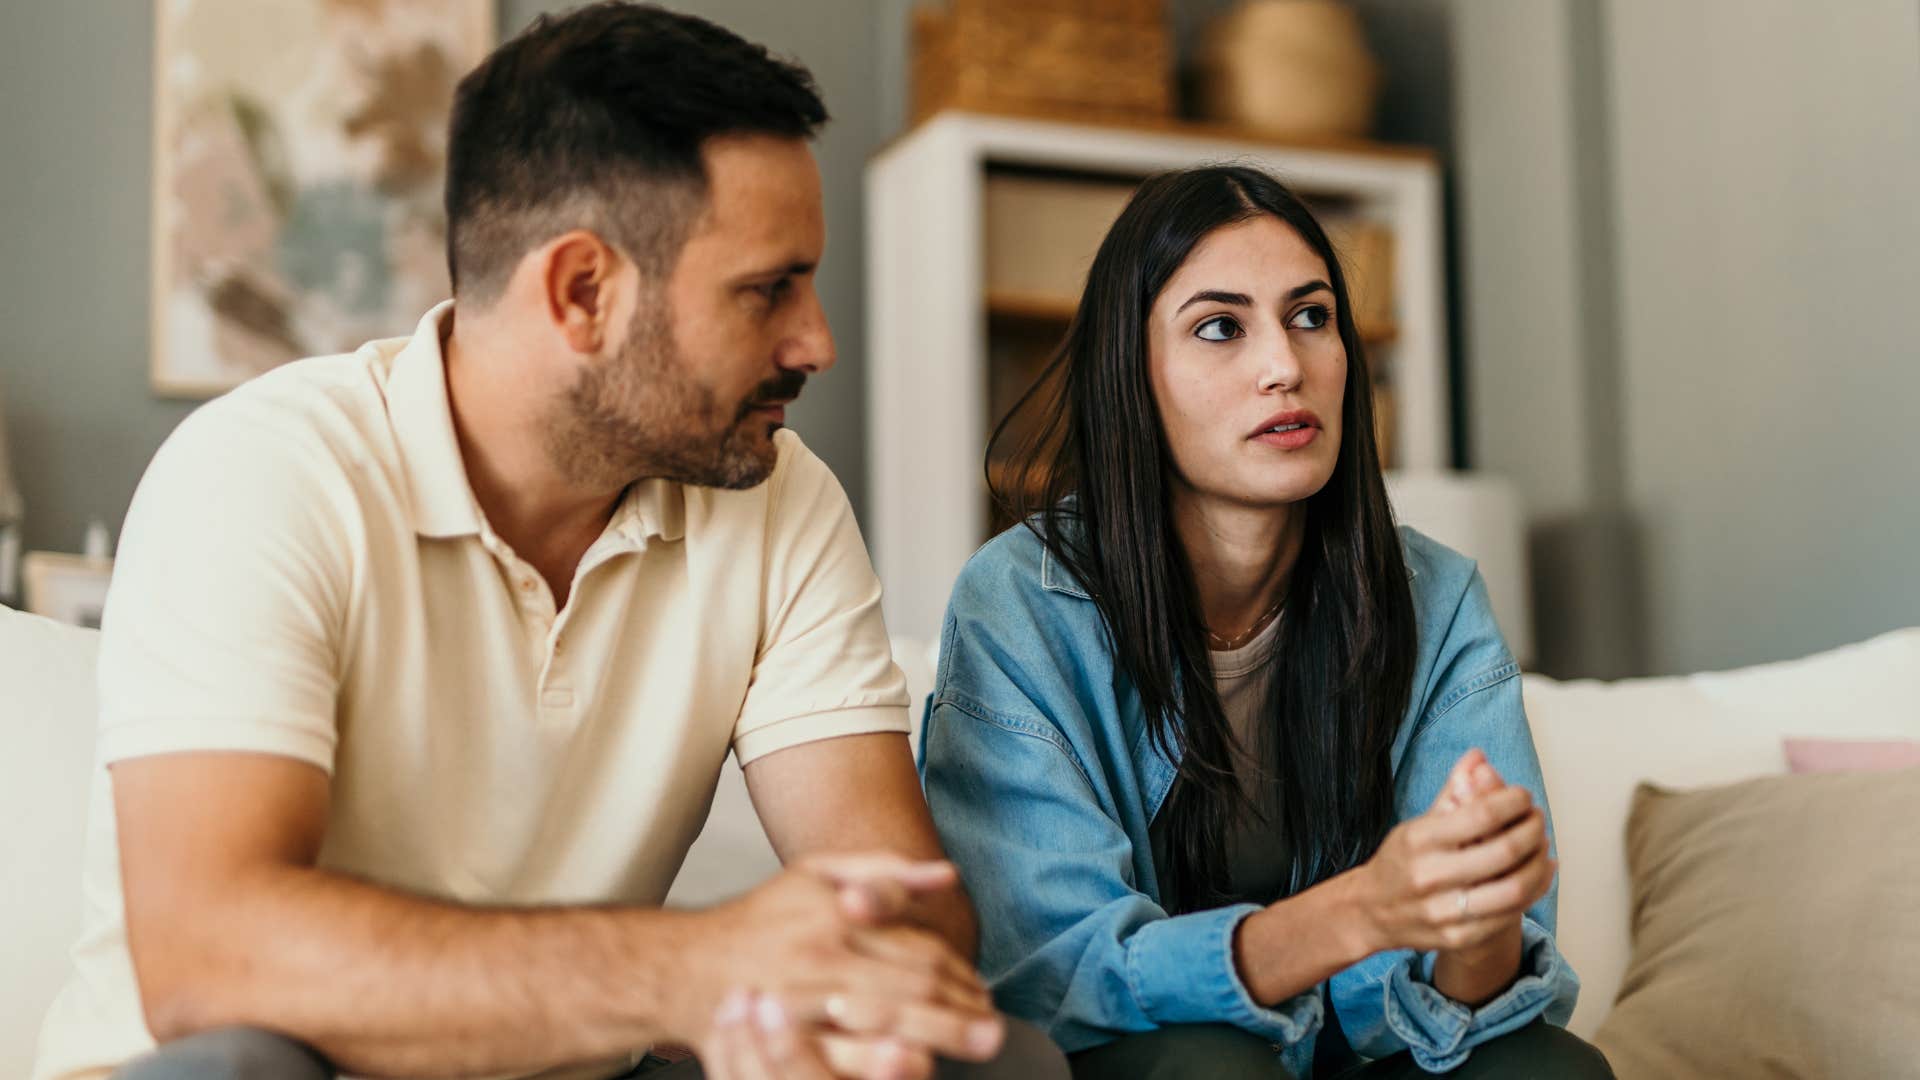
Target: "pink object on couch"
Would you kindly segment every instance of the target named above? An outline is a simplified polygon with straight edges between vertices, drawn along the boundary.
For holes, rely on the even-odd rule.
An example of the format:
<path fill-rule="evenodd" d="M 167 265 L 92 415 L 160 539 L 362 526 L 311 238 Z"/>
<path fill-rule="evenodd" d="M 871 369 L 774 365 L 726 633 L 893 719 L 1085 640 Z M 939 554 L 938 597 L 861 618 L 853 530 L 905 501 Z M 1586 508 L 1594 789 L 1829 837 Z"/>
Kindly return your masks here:
<path fill-rule="evenodd" d="M 1782 740 L 1790 772 L 1798 774 L 1844 772 L 1882 772 L 1920 766 L 1920 740 L 1851 740 L 1792 738 Z"/>

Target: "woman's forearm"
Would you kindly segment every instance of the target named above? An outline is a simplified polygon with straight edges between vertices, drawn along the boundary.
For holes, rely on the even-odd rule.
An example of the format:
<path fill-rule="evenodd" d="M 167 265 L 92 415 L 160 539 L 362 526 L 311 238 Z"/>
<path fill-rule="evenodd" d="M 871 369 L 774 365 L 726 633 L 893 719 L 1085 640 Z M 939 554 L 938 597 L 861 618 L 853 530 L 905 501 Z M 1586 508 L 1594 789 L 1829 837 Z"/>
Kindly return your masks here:
<path fill-rule="evenodd" d="M 1351 899 L 1359 870 L 1344 873 L 1251 915 L 1240 923 L 1234 941 L 1234 958 L 1240 977 L 1257 1002 L 1270 1007 L 1306 991 L 1380 949 L 1372 939 L 1373 929 L 1358 916 L 1359 906 Z"/>
<path fill-rule="evenodd" d="M 1523 946 L 1522 924 L 1517 918 L 1510 930 L 1479 946 L 1464 950 L 1442 951 L 1437 954 L 1433 975 L 1433 984 L 1442 994 L 1471 1008 L 1476 1008 L 1496 998 L 1513 984 L 1519 973 Z"/>

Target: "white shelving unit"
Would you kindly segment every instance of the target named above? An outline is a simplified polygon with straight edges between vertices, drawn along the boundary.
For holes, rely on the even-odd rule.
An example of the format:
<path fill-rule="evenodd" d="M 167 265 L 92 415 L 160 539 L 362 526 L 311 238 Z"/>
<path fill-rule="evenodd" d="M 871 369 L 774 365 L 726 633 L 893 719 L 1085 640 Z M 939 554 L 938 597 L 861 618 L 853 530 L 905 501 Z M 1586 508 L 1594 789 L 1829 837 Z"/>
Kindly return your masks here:
<path fill-rule="evenodd" d="M 878 153 L 867 168 L 869 482 L 866 519 L 893 634 L 936 639 L 952 582 L 989 530 L 982 457 L 994 417 L 989 415 L 988 314 L 984 276 L 984 188 L 989 168 L 1010 167 L 1136 178 L 1205 162 L 1239 161 L 1267 168 L 1309 199 L 1335 200 L 1360 217 L 1386 225 L 1394 232 L 1395 340 L 1379 352 L 1389 357 L 1397 406 L 1397 468 L 1410 472 L 1447 468 L 1451 446 L 1439 172 L 1430 155 L 1398 148 L 1323 149 L 1281 146 L 1198 127 L 1129 128 L 951 112 L 935 117 Z"/>

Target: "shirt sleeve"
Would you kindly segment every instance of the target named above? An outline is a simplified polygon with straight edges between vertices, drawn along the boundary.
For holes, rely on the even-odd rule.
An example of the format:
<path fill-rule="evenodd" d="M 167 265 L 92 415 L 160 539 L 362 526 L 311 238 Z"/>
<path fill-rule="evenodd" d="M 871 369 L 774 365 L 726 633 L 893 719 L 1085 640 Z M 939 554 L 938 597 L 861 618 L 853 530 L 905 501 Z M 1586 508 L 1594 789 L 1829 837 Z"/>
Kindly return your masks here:
<path fill-rule="evenodd" d="M 881 609 L 881 590 L 845 493 L 829 469 L 790 433 L 777 437 L 782 461 L 771 479 L 765 552 L 763 629 L 750 683 L 733 735 L 734 752 L 742 765 L 769 753 L 818 740 L 857 734 L 910 731 L 906 682 L 901 669 L 894 663 Z"/>
<path fill-rule="evenodd" d="M 1465 1062 L 1475 1047 L 1539 1019 L 1563 1026 L 1572 1015 L 1580 980 L 1554 944 L 1558 877 L 1544 897 L 1524 914 L 1522 962 L 1516 982 L 1496 998 L 1474 1009 L 1447 997 L 1431 984 L 1436 954 L 1402 950 L 1377 954 L 1333 977 L 1330 998 L 1354 1051 L 1376 1059 L 1405 1050 L 1425 1072 L 1445 1072 Z M 1541 769 L 1523 707 L 1519 668 L 1500 637 L 1481 577 L 1475 571 L 1444 634 L 1415 730 L 1396 771 L 1396 812 L 1400 821 L 1421 815 L 1436 800 L 1453 764 L 1470 749 L 1480 747 L 1505 780 L 1529 789 L 1547 816 L 1550 849 L 1553 844 L 1551 817 Z"/>
<path fill-rule="evenodd" d="M 331 772 L 335 746 L 339 643 L 349 576 L 344 536 L 354 512 L 346 479 L 320 442 L 262 404 L 224 398 L 189 418 L 162 446 L 139 485 L 124 528 L 103 620 L 99 675 L 101 760 L 105 763 L 170 752 L 211 750 L 259 752 L 296 758 Z"/>

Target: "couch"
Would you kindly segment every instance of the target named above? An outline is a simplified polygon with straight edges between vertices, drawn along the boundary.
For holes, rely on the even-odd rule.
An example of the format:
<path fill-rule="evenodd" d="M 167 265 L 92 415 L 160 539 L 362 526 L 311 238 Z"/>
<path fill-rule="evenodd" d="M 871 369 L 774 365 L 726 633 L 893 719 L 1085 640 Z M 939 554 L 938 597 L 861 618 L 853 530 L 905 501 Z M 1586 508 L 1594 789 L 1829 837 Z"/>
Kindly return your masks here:
<path fill-rule="evenodd" d="M 1583 977 L 1584 990 L 1571 1028 L 1590 1036 L 1614 999 L 1629 953 L 1629 896 L 1622 831 L 1633 789 L 1641 779 L 1679 787 L 1716 784 L 1785 771 L 1780 739 L 1786 735 L 1862 738 L 1920 738 L 1920 630 L 1912 628 L 1807 658 L 1736 671 L 1611 683 L 1563 682 L 1527 675 L 1525 696 L 1555 813 L 1562 864 L 1560 945 Z M 0 980 L 0 1077 L 26 1074 L 42 1013 L 66 973 L 65 950 L 79 930 L 81 846 L 92 749 L 95 634 L 0 607 L 0 867 L 0 927 L 5 927 Z M 698 906 L 737 893 L 768 874 L 776 863 L 751 809 L 739 771 L 730 766 L 722 778 L 709 822 L 677 881 L 668 903 Z M 922 643 L 895 641 L 916 698 L 930 687 L 931 655 Z"/>

